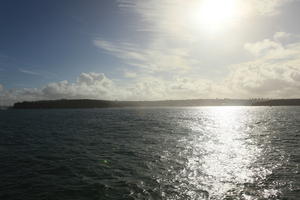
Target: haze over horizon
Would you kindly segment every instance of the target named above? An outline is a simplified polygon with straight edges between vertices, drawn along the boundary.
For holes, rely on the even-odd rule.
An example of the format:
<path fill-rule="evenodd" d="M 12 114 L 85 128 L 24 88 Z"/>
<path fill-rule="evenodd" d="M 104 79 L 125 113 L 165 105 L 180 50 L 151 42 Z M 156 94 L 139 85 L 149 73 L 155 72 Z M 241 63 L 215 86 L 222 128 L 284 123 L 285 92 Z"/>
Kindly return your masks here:
<path fill-rule="evenodd" d="M 219 98 L 300 98 L 300 28 L 298 20 L 300 16 L 300 0 L 294 0 L 172 0 L 91 0 L 87 1 L 75 0 L 48 0 L 44 1 L 32 0 L 23 1 L 11 0 L 0 0 L 0 105 L 8 105 L 18 101 L 30 100 L 83 98 L 113 100 L 149 100 Z"/>

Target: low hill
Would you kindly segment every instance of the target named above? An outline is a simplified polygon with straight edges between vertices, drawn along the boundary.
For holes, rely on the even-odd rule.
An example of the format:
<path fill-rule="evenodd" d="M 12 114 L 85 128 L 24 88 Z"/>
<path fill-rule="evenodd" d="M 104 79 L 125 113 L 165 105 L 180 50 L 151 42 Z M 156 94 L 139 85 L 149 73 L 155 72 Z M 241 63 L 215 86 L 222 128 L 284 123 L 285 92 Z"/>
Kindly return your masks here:
<path fill-rule="evenodd" d="M 53 100 L 41 101 L 25 102 L 15 103 L 13 107 L 15 109 L 39 109 L 72 108 L 98 108 L 121 107 L 136 107 L 159 106 L 241 106 L 250 105 L 254 102 L 251 100 L 242 100 L 220 99 L 210 99 L 188 100 L 177 100 L 155 101 L 112 101 L 100 100 L 78 99 L 68 100 L 62 99 L 64 100 Z"/>
<path fill-rule="evenodd" d="M 171 106 L 175 106 L 179 107 L 184 106 L 300 106 L 300 99 L 263 100 L 255 100 L 233 99 L 209 99 L 187 100 L 176 100 L 154 101 L 113 101 L 101 100 L 79 99 L 63 99 L 61 100 L 48 100 L 42 101 L 22 102 L 14 104 L 13 109 L 57 109 L 80 108 L 100 108 L 123 107 L 138 107 Z"/>
<path fill-rule="evenodd" d="M 300 99 L 273 99 L 275 100 L 262 101 L 256 102 L 251 105 L 255 106 L 300 106 Z"/>

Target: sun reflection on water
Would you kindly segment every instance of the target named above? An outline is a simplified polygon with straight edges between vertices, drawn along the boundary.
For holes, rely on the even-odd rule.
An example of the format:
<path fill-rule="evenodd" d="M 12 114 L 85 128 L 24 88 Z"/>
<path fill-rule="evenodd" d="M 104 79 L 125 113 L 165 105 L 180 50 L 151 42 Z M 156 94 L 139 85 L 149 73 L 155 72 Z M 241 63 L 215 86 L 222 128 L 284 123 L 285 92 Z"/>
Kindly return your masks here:
<path fill-rule="evenodd" d="M 261 195 L 256 191 L 245 187 L 252 184 L 256 184 L 258 180 L 263 180 L 267 175 L 271 174 L 271 170 L 255 164 L 258 158 L 262 153 L 262 149 L 258 146 L 250 135 L 251 131 L 251 118 L 244 109 L 237 107 L 221 107 L 213 108 L 207 108 L 210 112 L 205 112 L 207 116 L 203 117 L 203 112 L 199 109 L 200 114 L 198 120 L 186 124 L 192 130 L 193 134 L 181 141 L 186 144 L 186 151 L 182 153 L 187 155 L 187 161 L 184 168 L 180 173 L 176 175 L 176 179 L 183 184 L 180 185 L 191 188 L 186 191 L 187 195 L 193 199 L 224 199 L 234 197 L 238 197 L 244 199 L 255 199 L 260 196 L 266 198 L 270 195 L 276 194 L 277 190 L 263 191 Z"/>

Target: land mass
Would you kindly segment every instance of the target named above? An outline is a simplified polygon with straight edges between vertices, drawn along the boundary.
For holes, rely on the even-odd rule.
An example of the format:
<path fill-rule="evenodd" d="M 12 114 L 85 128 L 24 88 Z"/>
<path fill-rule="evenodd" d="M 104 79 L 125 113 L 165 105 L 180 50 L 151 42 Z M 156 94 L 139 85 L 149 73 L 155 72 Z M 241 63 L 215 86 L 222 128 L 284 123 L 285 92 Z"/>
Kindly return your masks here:
<path fill-rule="evenodd" d="M 248 99 L 250 100 L 242 99 L 207 99 L 185 100 L 176 100 L 154 101 L 112 101 L 102 100 L 80 99 L 63 99 L 59 100 L 51 100 L 24 102 L 15 103 L 12 108 L 15 109 L 61 109 L 84 108 L 101 108 L 124 107 L 144 107 L 167 106 L 175 106 L 179 107 L 190 106 L 300 106 L 300 99 L 275 99 L 271 100 L 257 99 Z"/>

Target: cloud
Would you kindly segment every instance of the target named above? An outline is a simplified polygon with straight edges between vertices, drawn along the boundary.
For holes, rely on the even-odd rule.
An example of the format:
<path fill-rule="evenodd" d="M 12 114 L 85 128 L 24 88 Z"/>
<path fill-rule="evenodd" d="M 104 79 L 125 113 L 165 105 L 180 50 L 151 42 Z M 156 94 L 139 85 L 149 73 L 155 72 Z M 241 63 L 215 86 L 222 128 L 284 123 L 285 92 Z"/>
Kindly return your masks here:
<path fill-rule="evenodd" d="M 188 49 L 181 47 L 167 48 L 165 43 L 157 41 L 145 47 L 139 46 L 132 43 L 115 43 L 106 41 L 99 39 L 93 41 L 95 46 L 105 51 L 114 56 L 123 60 L 126 64 L 143 69 L 148 72 L 170 71 L 173 70 L 181 70 L 183 71 L 200 62 L 188 55 Z"/>
<path fill-rule="evenodd" d="M 142 21 L 148 23 L 152 25 L 159 23 L 163 26 L 163 25 L 167 26 L 175 23 L 178 24 L 186 22 L 183 16 L 185 16 L 192 11 L 202 2 L 198 0 L 192 0 L 188 1 L 182 0 L 149 0 L 145 1 L 137 0 L 119 0 L 119 8 L 126 10 L 132 10 L 141 16 Z M 282 7 L 287 4 L 299 0 L 235 0 L 241 10 L 243 15 L 248 15 L 245 17 L 254 16 L 270 16 L 279 14 Z M 179 19 L 176 21 L 168 21 L 171 19 Z M 178 18 L 179 15 L 182 18 Z"/>
<path fill-rule="evenodd" d="M 137 77 L 137 73 L 133 72 L 125 71 L 124 73 L 124 77 L 129 78 L 136 78 Z"/>
<path fill-rule="evenodd" d="M 273 37 L 275 41 L 279 41 L 289 39 L 292 35 L 292 34 L 284 32 L 276 32 Z"/>
<path fill-rule="evenodd" d="M 175 99 L 190 99 L 201 98 L 214 97 L 211 90 L 211 82 L 206 80 L 198 79 L 193 79 L 185 77 L 174 77 L 168 80 L 152 76 L 142 77 L 138 78 L 133 82 L 126 86 L 125 93 L 126 91 L 126 98 L 129 100 L 152 100 Z"/>
<path fill-rule="evenodd" d="M 193 15 L 199 13 L 199 5 L 202 1 L 196 0 L 187 1 L 183 0 L 118 0 L 118 5 L 123 11 L 137 14 L 139 22 L 135 24 L 137 31 L 145 31 L 147 35 L 147 41 L 138 43 L 135 41 L 126 40 L 118 41 L 108 41 L 102 38 L 95 38 L 92 43 L 100 49 L 111 55 L 122 60 L 125 64 L 134 68 L 139 68 L 145 71 L 145 73 L 166 72 L 186 73 L 194 69 L 206 70 L 203 66 L 212 65 L 219 59 L 224 59 L 225 62 L 229 60 L 228 56 L 216 59 L 211 62 L 214 52 L 212 49 L 216 49 L 216 53 L 223 51 L 228 52 L 240 45 L 237 41 L 228 41 L 227 36 L 231 38 L 235 36 L 224 32 L 224 36 L 211 34 L 207 34 L 205 27 L 198 23 Z M 239 5 L 241 16 L 236 17 L 232 23 L 235 25 L 242 26 L 241 21 L 249 21 L 251 17 L 264 16 L 271 16 L 280 13 L 281 8 L 288 3 L 297 0 L 236 0 Z M 246 44 L 245 48 L 253 54 L 257 56 L 261 56 L 271 48 L 279 52 L 281 47 L 276 45 L 278 45 L 277 40 L 289 37 L 283 32 L 275 34 L 276 40 L 267 39 L 257 44 Z M 227 28 L 232 27 L 231 24 L 226 24 Z M 239 34 L 246 34 L 242 32 Z"/>
<path fill-rule="evenodd" d="M 50 83 L 45 86 L 41 88 L 32 88 L 14 89 L 6 90 L 1 84 L 0 96 L 6 104 L 11 104 L 17 101 L 27 101 L 47 99 L 80 99 L 84 98 L 97 99 L 114 99 L 119 96 L 122 92 L 116 91 L 112 81 L 103 74 L 93 73 L 82 73 L 77 79 L 77 81 L 73 83 L 69 83 L 67 80 L 58 82 Z"/>
<path fill-rule="evenodd" d="M 83 73 L 79 75 L 75 82 L 63 81 L 50 83 L 41 88 L 7 89 L 2 85 L 0 85 L 0 96 L 3 103 L 10 104 L 17 101 L 30 100 L 53 99 L 78 99 L 87 98 L 91 99 L 124 100 L 147 100 L 180 99 L 215 98 L 251 98 L 255 97 L 276 98 L 300 98 L 300 41 L 296 38 L 283 42 L 283 38 L 292 37 L 294 34 L 284 33 L 275 33 L 273 37 L 252 43 L 246 43 L 244 46 L 247 51 L 254 55 L 253 60 L 232 65 L 229 68 L 229 73 L 219 80 L 213 80 L 201 78 L 197 75 L 189 73 L 168 73 L 168 76 L 158 75 L 154 73 L 137 73 L 131 70 L 125 70 L 124 75 L 130 79 L 126 81 L 115 80 L 107 77 L 102 73 Z M 145 50 L 145 52 L 140 51 L 142 48 L 129 43 L 121 43 L 117 44 L 99 40 L 94 43 L 101 48 L 123 59 L 129 63 L 133 63 L 141 69 L 147 68 L 148 64 L 159 66 L 160 59 L 151 61 L 154 59 L 149 52 L 155 51 L 154 47 Z M 167 71 L 173 68 L 168 65 L 163 65 Z M 175 55 L 187 56 L 185 51 Z M 177 63 L 169 59 L 166 63 L 170 62 L 171 64 Z M 139 63 L 139 61 L 145 61 L 145 63 Z"/>
<path fill-rule="evenodd" d="M 234 66 L 231 73 L 226 79 L 226 84 L 228 89 L 242 97 L 258 97 L 281 98 L 291 98 L 295 97 L 299 98 L 300 94 L 300 84 L 299 79 L 300 69 L 294 66 L 291 66 L 287 63 L 282 64 L 278 64 L 268 63 L 260 61 L 255 61 L 253 62 L 245 63 Z"/>
<path fill-rule="evenodd" d="M 82 73 L 77 79 L 77 81 L 73 83 L 67 81 L 63 81 L 51 83 L 41 88 L 30 88 L 7 90 L 1 87 L 0 96 L 6 104 L 11 104 L 17 101 L 25 101 L 48 99 L 97 99 L 116 100 L 114 99 L 123 100 L 152 100 L 169 99 L 194 98 L 201 96 L 208 95 L 210 91 L 210 86 L 206 81 L 194 80 L 186 78 L 176 78 L 168 80 L 152 76 L 144 77 L 137 77 L 131 82 L 126 83 L 122 82 L 122 83 L 108 79 L 103 73 Z"/>
<path fill-rule="evenodd" d="M 286 4 L 298 0 L 249 0 L 246 2 L 249 2 L 252 7 L 252 8 L 257 14 L 262 15 L 270 16 L 279 14 L 280 12 L 280 8 L 284 5 Z"/>
<path fill-rule="evenodd" d="M 49 84 L 41 90 L 42 96 L 50 99 L 69 98 L 86 98 L 114 99 L 114 87 L 112 81 L 103 74 L 93 73 L 82 73 L 78 78 L 75 83 L 70 83 L 67 81 L 63 81 Z"/>
<path fill-rule="evenodd" d="M 255 56 L 258 57 L 262 58 L 262 57 L 266 60 L 294 59 L 295 57 L 299 57 L 299 44 L 298 42 L 300 38 L 296 35 L 293 35 L 289 33 L 282 32 L 278 32 L 273 35 L 274 40 L 268 39 L 264 39 L 263 41 L 259 41 L 254 43 L 246 43 L 244 46 L 245 49 Z M 287 40 L 288 38 L 292 38 L 293 36 L 293 40 Z"/>
<path fill-rule="evenodd" d="M 39 75 L 37 76 L 42 75 L 40 73 L 33 71 L 20 68 L 19 71 L 25 74 L 34 75 Z"/>
<path fill-rule="evenodd" d="M 88 85 L 92 85 L 96 83 L 100 83 L 105 86 L 108 86 L 110 82 L 108 79 L 107 81 L 105 75 L 101 73 L 102 74 L 94 73 L 83 73 L 79 76 L 78 81 L 78 82 L 81 86 L 83 84 Z"/>
<path fill-rule="evenodd" d="M 152 76 L 137 76 L 127 83 L 109 79 L 103 73 L 82 73 L 75 82 L 62 81 L 51 83 L 41 88 L 31 88 L 7 90 L 1 85 L 0 88 L 0 96 L 3 102 L 7 104 L 11 104 L 17 101 L 51 99 L 87 99 L 126 100 L 152 100 L 175 99 L 221 98 L 251 98 L 255 97 L 278 98 L 299 98 L 300 94 L 300 71 L 299 66 L 300 62 L 300 58 L 293 60 L 285 60 L 278 63 L 274 63 L 270 60 L 258 59 L 257 60 L 232 66 L 229 74 L 221 80 L 217 81 L 213 81 L 205 79 L 194 78 L 179 75 L 168 79 Z"/>
<path fill-rule="evenodd" d="M 246 43 L 244 46 L 245 49 L 251 53 L 256 56 L 262 56 L 268 53 L 270 53 L 270 51 L 282 50 L 283 48 L 283 46 L 281 44 L 274 41 L 268 40 L 270 39 L 265 39 L 265 40 L 254 43 Z"/>
<path fill-rule="evenodd" d="M 256 56 L 255 60 L 248 62 L 235 65 L 231 67 L 231 73 L 226 79 L 226 83 L 233 91 L 246 97 L 256 95 L 260 97 L 269 97 L 278 98 L 282 97 L 291 98 L 300 98 L 300 42 L 296 42 L 287 44 L 280 43 L 279 41 L 273 41 L 269 39 L 265 39 L 265 40 L 253 43 L 249 43 L 245 44 L 245 49 L 252 53 Z M 273 38 L 280 38 L 289 36 L 292 34 L 284 33 L 275 33 Z"/>

